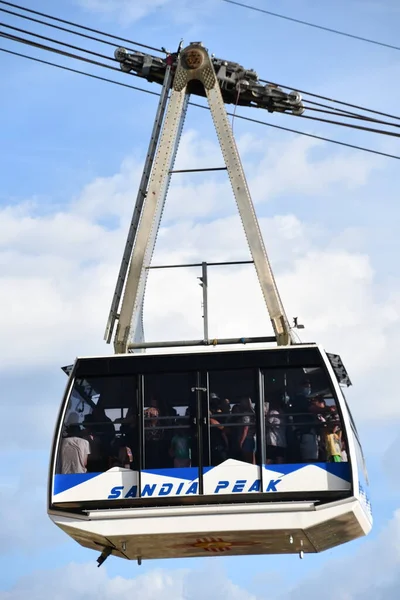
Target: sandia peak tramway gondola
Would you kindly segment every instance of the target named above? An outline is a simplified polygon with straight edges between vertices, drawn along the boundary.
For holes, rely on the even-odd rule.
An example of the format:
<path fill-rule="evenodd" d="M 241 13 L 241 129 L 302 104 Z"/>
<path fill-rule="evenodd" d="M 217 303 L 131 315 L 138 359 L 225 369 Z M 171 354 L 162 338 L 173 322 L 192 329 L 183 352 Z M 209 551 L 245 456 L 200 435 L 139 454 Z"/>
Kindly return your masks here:
<path fill-rule="evenodd" d="M 130 230 L 107 327 L 108 341 L 117 320 L 114 356 L 79 358 L 67 371 L 69 379 L 56 426 L 49 476 L 48 513 L 54 522 L 81 545 L 100 551 L 99 565 L 109 554 L 134 560 L 228 554 L 315 553 L 366 535 L 373 526 L 365 466 L 359 437 L 341 388 L 351 383 L 339 356 L 326 353 L 319 345 L 296 343 L 278 294 L 219 89 L 218 79 L 206 50 L 199 44 L 192 44 L 180 53 L 174 69 L 168 64 L 154 131 L 164 125 L 155 157 L 158 138 L 153 134 L 146 165 Z M 141 323 L 146 279 L 182 126 L 192 78 L 204 86 L 253 259 L 275 334 L 273 338 L 210 341 L 204 312 L 204 341 L 145 344 Z M 203 268 L 203 293 L 207 288 L 206 272 Z M 167 102 L 168 90 L 172 85 L 171 99 Z"/>
<path fill-rule="evenodd" d="M 52 519 L 79 543 L 92 549 L 112 548 L 112 553 L 129 559 L 201 556 L 215 551 L 232 554 L 318 552 L 366 534 L 371 526 L 371 513 L 367 498 L 362 453 L 357 434 L 337 378 L 346 381 L 346 372 L 331 364 L 334 359 L 317 346 L 300 344 L 288 347 L 256 348 L 199 351 L 179 354 L 145 354 L 77 359 L 71 373 L 57 427 L 53 458 L 50 509 Z M 89 460 L 86 473 L 62 474 L 57 466 L 65 428 L 77 423 L 99 441 L 98 453 Z M 317 437 L 327 439 L 338 427 L 342 433 L 341 462 L 334 462 L 317 447 Z M 281 458 L 270 444 L 272 435 L 286 437 L 286 447 Z M 314 406 L 324 420 L 317 425 L 306 406 Z M 247 423 L 251 434 L 240 448 L 236 445 Z M 174 456 L 177 440 L 184 440 L 182 458 Z M 220 447 L 220 430 L 226 434 L 229 445 Z M 128 464 L 112 466 L 121 455 Z M 132 463 L 126 453 L 127 445 L 131 449 Z"/>

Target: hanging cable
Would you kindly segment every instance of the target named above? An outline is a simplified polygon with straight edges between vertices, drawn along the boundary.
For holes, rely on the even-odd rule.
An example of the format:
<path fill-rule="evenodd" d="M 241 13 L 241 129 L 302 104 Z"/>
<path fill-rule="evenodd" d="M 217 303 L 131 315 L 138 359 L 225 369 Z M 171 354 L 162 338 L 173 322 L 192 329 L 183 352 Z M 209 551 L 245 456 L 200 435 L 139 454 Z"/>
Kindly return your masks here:
<path fill-rule="evenodd" d="M 240 119 L 273 128 L 301 135 L 315 139 L 332 143 L 346 147 L 363 151 L 370 153 L 400 160 L 400 156 L 390 154 L 379 151 L 333 139 L 304 132 L 298 130 L 277 125 L 269 123 L 241 115 L 236 114 L 234 118 Z M 191 105 L 204 109 L 208 109 L 208 107 L 200 104 L 190 102 Z M 232 116 L 234 113 L 227 112 L 228 116 Z"/>
<path fill-rule="evenodd" d="M 395 159 L 400 160 L 400 156 L 395 155 L 360 146 L 305 132 L 269 123 L 241 115 L 235 114 L 228 112 L 228 116 L 235 116 L 235 118 L 258 124 L 276 129 L 285 131 L 323 141 L 369 153 Z M 83 75 L 88 77 L 139 91 L 156 96 L 161 95 L 156 92 L 130 85 L 75 69 L 40 59 L 27 55 L 2 48 L 0 48 L 0 52 L 3 52 L 39 63 L 44 64 L 67 71 Z M 119 70 L 113 67 L 78 57 L 74 57 L 87 62 L 97 64 L 119 72 Z M 196 103 L 190 101 L 190 105 L 209 111 L 209 107 Z"/>
<path fill-rule="evenodd" d="M 90 54 L 94 56 L 115 62 L 119 62 L 115 58 L 110 56 L 93 51 L 77 46 L 68 43 L 33 32 L 23 29 L 1 22 L 0 23 L 0 27 L 4 27 L 21 33 L 47 41 L 54 43 L 76 50 Z M 20 38 L 21 40 L 24 38 Z"/>
<path fill-rule="evenodd" d="M 115 58 L 74 45 L 65 42 L 24 29 L 0 22 L 0 26 L 34 37 L 60 45 L 105 59 L 117 62 Z M 355 118 L 377 122 L 383 124 L 391 125 L 390 123 L 373 119 L 369 117 L 348 112 L 343 114 L 340 111 L 341 116 L 346 116 L 346 114 L 350 117 Z M 334 115 L 336 112 L 329 111 L 325 111 L 306 106 L 307 110 L 312 110 Z M 240 94 L 239 90 L 236 102 L 236 106 L 237 106 Z M 400 125 L 393 125 L 398 127 Z M 328 105 L 326 108 L 330 108 Z"/>
<path fill-rule="evenodd" d="M 369 112 L 382 116 L 398 120 L 400 120 L 400 117 L 395 115 L 390 114 L 353 104 L 347 102 L 334 99 L 324 96 L 299 89 L 295 86 L 289 86 L 277 83 L 262 79 L 260 79 L 260 82 L 280 87 L 284 89 L 295 90 L 301 94 L 311 96 L 320 99 L 352 108 Z M 307 101 L 312 102 L 304 98 L 305 103 Z"/>
<path fill-rule="evenodd" d="M 76 35 L 115 47 L 116 44 L 96 37 L 85 34 L 79 31 L 75 31 L 50 23 L 32 17 L 31 14 L 39 15 L 57 22 L 65 23 L 78 28 L 100 34 L 113 39 L 129 43 L 160 52 L 165 52 L 164 48 L 159 49 L 154 47 L 136 42 L 98 30 L 83 26 L 83 25 L 55 17 L 51 15 L 37 11 L 12 3 L 0 0 L 0 5 L 4 5 L 18 9 L 27 12 L 29 16 L 14 12 L 0 7 L 0 11 L 21 18 L 46 26 L 55 28 Z M 398 120 L 400 120 L 400 117 L 342 101 L 333 99 L 320 95 L 298 90 L 301 93 L 331 102 L 336 103 Z M 279 87 L 292 90 L 296 86 L 285 86 L 279 83 Z M 277 85 L 270 81 L 262 79 L 259 81 L 270 84 Z M 306 102 L 318 105 L 319 104 L 305 98 Z M 335 110 L 335 107 L 326 107 Z"/>
<path fill-rule="evenodd" d="M 56 54 L 70 58 L 73 58 L 80 61 L 110 69 L 115 71 L 121 73 L 120 69 L 88 58 L 79 56 L 72 53 L 66 52 L 66 51 L 48 46 L 10 34 L 0 32 L 0 37 L 14 41 L 37 48 L 43 50 L 49 51 Z"/>
<path fill-rule="evenodd" d="M 64 42 L 23 29 L 6 24 L 0 23 L 1 26 L 44 40 L 52 42 L 66 47 L 93 55 L 110 61 L 117 62 L 115 58 L 77 46 Z M 10 40 L 27 44 L 48 51 L 62 54 L 68 57 L 80 60 L 85 59 L 71 53 L 65 53 L 49 46 L 43 45 L 12 34 L 4 34 L 0 32 L 0 35 L 5 37 Z M 380 123 L 385 125 L 399 127 L 399 125 L 361 115 L 355 114 L 357 113 L 325 111 L 306 106 L 307 109 L 326 113 L 327 114 L 342 116 L 346 118 L 355 118 L 372 122 Z M 304 118 L 345 126 L 362 129 L 366 131 L 391 135 L 381 130 L 357 127 L 357 126 L 325 119 L 317 119 L 316 117 L 306 116 L 303 115 Z M 240 95 L 240 88 L 237 95 L 234 113 L 235 115 Z M 107 66 L 102 63 L 98 63 L 96 60 L 91 63 L 100 66 Z M 233 119 L 232 126 L 233 128 Z"/>
<path fill-rule="evenodd" d="M 345 118 L 349 118 L 373 123 L 377 123 L 385 125 L 392 127 L 400 128 L 400 124 L 373 118 L 362 115 L 359 115 L 355 113 L 341 112 L 342 111 L 336 112 L 332 110 L 325 110 L 313 107 L 308 106 L 303 103 L 304 107 L 307 111 L 312 111 L 331 115 L 335 116 L 339 116 Z"/>
<path fill-rule="evenodd" d="M 308 116 L 303 114 L 304 115 L 300 115 L 300 118 L 305 119 L 337 125 L 358 130 L 381 134 L 382 135 L 386 135 L 394 137 L 400 137 L 400 133 L 398 133 L 372 128 L 362 126 L 348 123 L 345 123 L 328 119 L 324 119 L 317 117 Z"/>
<path fill-rule="evenodd" d="M 102 35 L 109 38 L 117 40 L 121 42 L 125 42 L 132 45 L 149 49 L 158 52 L 163 53 L 167 52 L 162 48 L 158 48 L 137 42 L 124 38 L 111 34 L 70 21 L 66 20 L 41 12 L 19 5 L 1 0 L 0 0 L 0 4 L 8 6 L 23 11 L 43 17 L 58 22 L 78 28 L 83 30 Z"/>
<path fill-rule="evenodd" d="M 56 21 L 63 22 L 82 29 L 99 33 L 100 34 L 121 41 L 127 42 L 157 51 L 165 51 L 163 48 L 160 50 L 151 46 L 141 44 L 100 31 L 82 26 L 82 25 L 54 17 L 50 15 L 11 3 L 0 0 L 0 4 L 14 7 L 29 13 L 37 14 Z M 14 12 L 0 7 L 0 11 L 21 18 L 46 26 L 51 27 L 76 35 L 115 47 L 116 44 L 105 40 L 63 27 L 37 19 L 33 17 Z M 313 93 L 298 90 L 300 93 L 305 94 L 332 102 L 359 109 L 365 111 L 395 119 L 400 120 L 400 117 L 377 111 L 338 100 L 333 99 Z M 279 84 L 280 87 L 293 90 L 294 86 L 286 86 Z M 275 85 L 274 83 L 266 80 L 259 80 L 262 82 Z M 306 102 L 318 105 L 317 103 L 305 98 Z M 336 111 L 335 107 L 324 107 L 331 108 Z M 82 49 L 82 51 L 91 52 Z M 356 118 L 362 118 L 360 116 Z M 36 35 L 32 33 L 31 35 Z"/>
<path fill-rule="evenodd" d="M 303 104 L 307 110 L 318 110 L 308 105 L 319 106 L 317 107 L 326 108 L 334 114 L 342 116 L 352 116 L 357 119 L 374 122 L 382 123 L 390 123 L 391 126 L 399 126 L 397 124 L 381 120 L 367 115 L 363 115 L 355 112 L 321 103 L 313 101 L 307 98 L 303 102 Z"/>
<path fill-rule="evenodd" d="M 79 31 L 75 31 L 64 27 L 25 15 L 14 12 L 0 7 L 0 12 L 21 18 L 29 21 L 35 23 L 61 31 L 94 41 L 116 48 L 117 44 L 100 38 L 83 33 Z M 131 49 L 128 49 L 129 52 L 135 52 Z"/>
<path fill-rule="evenodd" d="M 221 0 L 227 3 L 235 5 L 254 11 L 289 21 L 304 25 L 339 35 L 376 45 L 396 50 L 400 50 L 400 47 L 363 37 L 331 28 L 319 25 L 295 18 L 280 14 L 256 7 L 238 2 L 234 0 Z"/>
<path fill-rule="evenodd" d="M 24 58 L 32 61 L 61 69 L 72 73 L 79 74 L 98 80 L 114 84 L 123 87 L 146 93 L 152 95 L 157 96 L 161 95 L 156 92 L 128 84 L 123 83 L 118 81 L 103 77 L 72 68 L 34 57 L 6 49 L 0 47 L 0 52 L 3 52 L 12 55 Z"/>

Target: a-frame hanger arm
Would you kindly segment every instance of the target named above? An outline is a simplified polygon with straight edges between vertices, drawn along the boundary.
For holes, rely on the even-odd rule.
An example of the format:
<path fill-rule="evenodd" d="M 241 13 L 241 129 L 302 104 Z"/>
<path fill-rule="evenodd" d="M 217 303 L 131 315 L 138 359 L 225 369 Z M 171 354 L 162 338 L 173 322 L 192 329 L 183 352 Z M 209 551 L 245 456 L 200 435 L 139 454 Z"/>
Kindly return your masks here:
<path fill-rule="evenodd" d="M 130 340 L 143 341 L 137 337 L 140 332 L 143 338 L 142 319 L 144 299 L 148 271 L 153 253 L 178 146 L 180 140 L 192 82 L 201 83 L 204 88 L 235 197 L 264 298 L 270 317 L 278 345 L 286 345 L 293 342 L 292 332 L 288 322 L 269 261 L 243 169 L 213 64 L 207 51 L 200 43 L 194 43 L 185 48 L 179 56 L 172 89 L 159 145 L 157 151 L 131 259 L 114 344 L 116 353 L 127 352 Z"/>

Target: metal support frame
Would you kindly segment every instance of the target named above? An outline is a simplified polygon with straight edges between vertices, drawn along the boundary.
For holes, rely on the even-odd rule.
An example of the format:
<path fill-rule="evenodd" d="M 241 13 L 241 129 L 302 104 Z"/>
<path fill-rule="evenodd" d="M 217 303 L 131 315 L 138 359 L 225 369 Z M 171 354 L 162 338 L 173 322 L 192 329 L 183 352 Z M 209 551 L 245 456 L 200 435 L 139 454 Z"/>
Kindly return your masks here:
<path fill-rule="evenodd" d="M 203 293 L 203 321 L 204 341 L 208 340 L 209 333 L 208 332 L 208 282 L 207 263 L 203 261 L 202 266 L 202 276 L 200 277 L 201 285 Z"/>
<path fill-rule="evenodd" d="M 152 265 L 147 267 L 148 270 L 160 269 L 179 268 L 202 267 L 205 263 L 207 267 L 214 266 L 222 266 L 237 265 L 250 264 L 254 264 L 252 260 L 244 260 L 242 261 L 225 261 L 201 263 L 186 263 L 170 265 Z"/>
<path fill-rule="evenodd" d="M 167 66 L 166 70 L 155 119 L 139 187 L 134 210 L 130 225 L 116 286 L 110 310 L 104 337 L 104 339 L 110 344 L 116 320 L 119 319 L 118 310 L 125 282 L 134 243 L 140 220 L 141 214 L 147 191 L 148 184 L 160 135 L 162 123 L 167 105 L 168 97 L 172 79 L 172 71 L 170 66 Z"/>
<path fill-rule="evenodd" d="M 208 267 L 217 266 L 237 265 L 250 264 L 254 264 L 253 261 L 245 260 L 241 261 L 209 262 L 208 263 L 204 261 L 201 263 L 179 264 L 169 265 L 156 265 L 147 267 L 148 270 L 160 269 L 183 268 L 201 267 L 202 273 L 199 278 L 203 294 L 203 316 L 202 314 L 203 321 L 204 343 L 208 344 L 209 333 L 208 328 Z"/>
<path fill-rule="evenodd" d="M 142 316 L 146 282 L 171 176 L 189 99 L 192 81 L 200 82 L 204 88 L 245 233 L 278 345 L 286 345 L 294 342 L 291 329 L 278 291 L 266 251 L 247 183 L 213 64 L 208 53 L 200 43 L 192 43 L 180 53 L 172 86 L 172 90 L 165 116 L 164 124 L 148 187 L 146 198 L 140 216 L 140 225 L 137 230 L 133 252 L 129 252 L 131 259 L 114 342 L 115 353 L 122 353 L 139 348 L 160 346 L 144 346 Z M 204 343 L 208 343 L 208 332 L 205 318 Z M 115 310 L 109 315 L 115 320 L 117 314 Z"/>
<path fill-rule="evenodd" d="M 220 144 L 227 168 L 232 187 L 260 284 L 277 340 L 278 345 L 286 345 L 293 342 L 290 328 L 265 248 L 261 232 L 252 201 L 242 165 L 222 98 L 220 90 L 218 85 L 214 85 L 210 90 L 206 89 L 207 97 Z"/>
<path fill-rule="evenodd" d="M 205 168 L 191 169 L 187 169 L 175 170 L 169 172 L 172 174 L 184 173 L 205 172 L 225 171 L 228 169 L 225 167 L 215 167 L 211 168 Z"/>
<path fill-rule="evenodd" d="M 263 337 L 253 337 L 229 338 L 198 340 L 165 341 L 161 342 L 152 342 L 132 343 L 128 344 L 128 350 L 146 349 L 167 348 L 191 347 L 200 346 L 211 346 L 215 347 L 221 345 L 232 345 L 236 344 L 240 345 L 253 344 L 259 344 L 272 343 L 277 341 L 275 336 L 265 336 Z"/>
<path fill-rule="evenodd" d="M 175 159 L 190 96 L 186 91 L 175 96 L 172 92 L 166 113 L 164 126 L 149 183 L 148 190 L 141 217 L 140 227 L 137 232 L 132 258 L 127 276 L 125 290 L 114 343 L 115 353 L 125 353 L 131 336 L 135 341 L 144 341 L 138 338 L 143 331 L 142 322 L 144 296 L 147 279 L 147 271 L 146 266 L 150 264 L 153 253 L 167 193 L 171 177 L 171 172 Z"/>

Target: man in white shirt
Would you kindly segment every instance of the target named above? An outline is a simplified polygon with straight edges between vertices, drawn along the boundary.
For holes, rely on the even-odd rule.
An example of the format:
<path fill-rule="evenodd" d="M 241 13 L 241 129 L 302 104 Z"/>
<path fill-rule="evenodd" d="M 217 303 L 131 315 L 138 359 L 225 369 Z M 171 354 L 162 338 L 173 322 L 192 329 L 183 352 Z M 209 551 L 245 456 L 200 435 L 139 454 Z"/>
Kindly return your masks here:
<path fill-rule="evenodd" d="M 87 460 L 90 453 L 90 446 L 88 441 L 80 436 L 80 426 L 76 424 L 72 424 L 67 427 L 68 437 L 62 439 L 61 445 L 60 458 L 61 474 L 67 474 L 86 473 Z"/>

